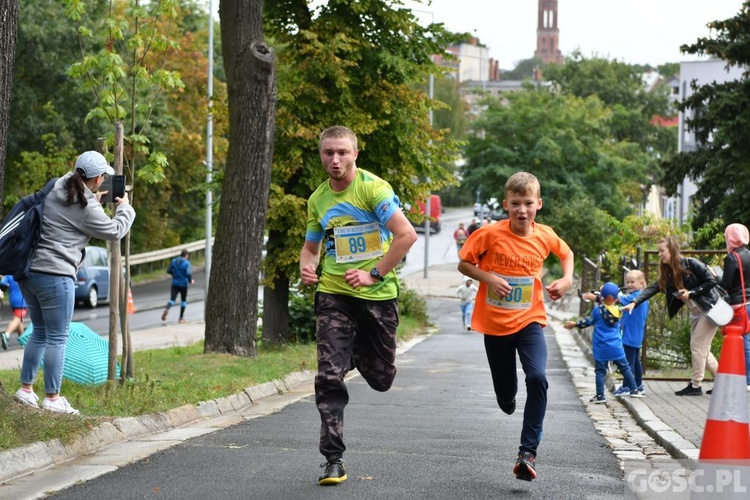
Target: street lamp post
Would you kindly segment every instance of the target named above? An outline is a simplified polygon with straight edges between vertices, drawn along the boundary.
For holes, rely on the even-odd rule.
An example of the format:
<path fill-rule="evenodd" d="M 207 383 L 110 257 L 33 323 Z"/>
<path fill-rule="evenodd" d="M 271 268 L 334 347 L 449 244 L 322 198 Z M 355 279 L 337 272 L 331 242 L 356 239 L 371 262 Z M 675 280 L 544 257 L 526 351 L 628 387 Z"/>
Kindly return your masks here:
<path fill-rule="evenodd" d="M 425 218 L 424 227 L 425 241 L 423 278 L 428 279 L 429 255 L 430 227 L 431 201 L 431 191 L 428 191 L 425 203 Z M 434 95 L 434 76 L 431 70 L 429 76 L 429 84 L 428 95 L 431 102 Z M 420 9 L 409 9 L 413 12 L 418 12 L 430 15 L 431 19 L 430 23 L 434 25 L 434 12 Z M 430 102 L 429 113 L 429 121 L 431 130 L 433 126 L 433 111 Z M 431 178 L 427 177 L 426 182 L 429 187 L 430 179 Z"/>
<path fill-rule="evenodd" d="M 212 176 L 212 166 L 213 148 L 212 144 L 213 132 L 212 98 L 213 96 L 213 0 L 209 0 L 208 53 L 208 76 L 207 80 L 208 108 L 206 145 L 206 175 L 207 189 L 206 196 L 205 235 L 206 240 L 205 247 L 205 283 L 204 287 L 207 295 L 208 289 L 212 258 L 212 192 L 211 188 Z"/>

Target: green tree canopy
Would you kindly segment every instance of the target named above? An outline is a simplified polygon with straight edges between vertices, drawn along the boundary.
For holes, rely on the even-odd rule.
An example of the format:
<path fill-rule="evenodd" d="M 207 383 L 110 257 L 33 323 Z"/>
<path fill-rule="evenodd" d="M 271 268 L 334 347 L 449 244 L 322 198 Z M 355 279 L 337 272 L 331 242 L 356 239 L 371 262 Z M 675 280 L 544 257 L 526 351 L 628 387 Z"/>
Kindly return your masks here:
<path fill-rule="evenodd" d="M 331 125 L 346 125 L 358 135 L 360 152 L 357 164 L 389 181 L 402 202 L 410 203 L 455 181 L 453 175 L 443 167 L 455 154 L 458 147 L 447 131 L 430 127 L 428 115 L 431 104 L 425 91 L 428 73 L 440 75 L 442 71 L 432 62 L 432 55 L 441 53 L 455 38 L 440 23 L 422 27 L 413 13 L 395 0 L 332 0 L 314 3 L 303 0 L 283 0 L 265 5 L 266 33 L 273 39 L 278 59 L 278 98 L 272 184 L 266 228 L 269 232 L 268 257 L 264 263 L 268 285 L 264 301 L 264 339 L 267 331 L 283 337 L 288 328 L 282 315 L 288 310 L 286 291 L 299 275 L 299 251 L 303 243 L 306 224 L 306 199 L 326 177 L 318 152 L 318 135 Z M 280 295 L 269 296 L 269 290 L 276 290 Z"/>
<path fill-rule="evenodd" d="M 513 70 L 502 72 L 502 80 L 532 80 L 534 77 L 534 72 L 538 69 L 545 70 L 546 66 L 540 58 L 536 57 L 522 60 L 518 62 Z"/>
<path fill-rule="evenodd" d="M 687 176 L 698 184 L 696 211 L 693 223 L 696 228 L 702 226 L 716 218 L 722 218 L 726 221 L 750 225 L 750 208 L 745 197 L 750 190 L 750 144 L 746 135 L 750 127 L 750 80 L 746 69 L 741 79 L 724 83 L 713 83 L 697 86 L 694 81 L 691 86 L 694 92 L 677 107 L 692 116 L 686 122 L 687 128 L 696 135 L 696 151 L 685 151 L 671 157 L 663 163 L 663 175 L 661 182 L 667 189 L 668 194 L 674 194 L 681 181 Z M 729 65 L 748 67 L 750 63 L 750 2 L 745 1 L 736 16 L 726 20 L 708 23 L 713 33 L 711 37 L 698 39 L 694 44 L 681 46 L 681 50 L 689 54 L 710 56 L 724 60 Z"/>
<path fill-rule="evenodd" d="M 595 241 L 583 226 L 577 231 L 569 219 L 571 203 L 576 199 L 578 220 L 591 221 L 592 208 L 620 219 L 632 212 L 633 203 L 643 198 L 642 186 L 647 183 L 647 157 L 638 143 L 615 139 L 609 126 L 613 112 L 595 96 L 581 97 L 557 93 L 541 87 L 533 88 L 529 86 L 526 91 L 509 94 L 504 102 L 492 99 L 485 101 L 487 108 L 481 118 L 475 122 L 476 136 L 470 139 L 466 152 L 467 163 L 463 171 L 464 182 L 473 190 L 481 190 L 483 199 L 504 199 L 504 185 L 508 177 L 518 171 L 529 171 L 540 179 L 544 204 L 538 220 L 554 226 L 576 251 L 590 255 L 600 251 L 603 240 Z M 607 221 L 598 221 L 592 227 L 606 226 Z"/>

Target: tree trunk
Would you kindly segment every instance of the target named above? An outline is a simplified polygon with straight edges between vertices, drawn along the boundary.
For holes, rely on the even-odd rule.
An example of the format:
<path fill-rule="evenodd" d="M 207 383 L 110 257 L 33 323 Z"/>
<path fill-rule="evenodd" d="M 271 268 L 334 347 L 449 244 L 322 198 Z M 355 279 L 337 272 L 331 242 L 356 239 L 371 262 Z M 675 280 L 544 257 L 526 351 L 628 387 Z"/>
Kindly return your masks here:
<path fill-rule="evenodd" d="M 229 144 L 206 304 L 205 351 L 227 353 L 246 356 L 256 356 L 258 306 L 258 283 L 271 174 L 276 106 L 275 63 L 273 51 L 263 41 L 263 0 L 221 0 L 219 11 L 224 66 L 226 70 L 229 112 Z"/>
<path fill-rule="evenodd" d="M 263 301 L 264 307 L 263 317 L 262 338 L 263 341 L 272 345 L 283 345 L 289 342 L 290 330 L 289 331 L 290 317 L 288 304 L 289 302 L 289 279 L 285 276 L 278 276 L 274 281 L 273 288 L 268 286 L 264 287 Z"/>
<path fill-rule="evenodd" d="M 7 136 L 10 118 L 11 95 L 15 66 L 15 54 L 17 42 L 18 18 L 18 0 L 0 0 L 0 200 L 4 194 L 4 171 L 7 147 Z"/>

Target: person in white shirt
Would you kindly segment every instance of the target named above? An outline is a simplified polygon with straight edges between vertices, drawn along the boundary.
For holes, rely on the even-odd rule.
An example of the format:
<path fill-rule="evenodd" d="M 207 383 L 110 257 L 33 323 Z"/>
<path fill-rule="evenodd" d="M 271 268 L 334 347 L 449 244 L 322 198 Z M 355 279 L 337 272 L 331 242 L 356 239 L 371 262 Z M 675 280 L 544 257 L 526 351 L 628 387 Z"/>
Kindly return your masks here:
<path fill-rule="evenodd" d="M 473 310 L 474 303 L 478 290 L 477 286 L 473 284 L 473 280 L 469 278 L 465 278 L 463 284 L 458 286 L 455 293 L 459 297 L 464 327 L 467 331 L 471 331 L 471 317 Z"/>

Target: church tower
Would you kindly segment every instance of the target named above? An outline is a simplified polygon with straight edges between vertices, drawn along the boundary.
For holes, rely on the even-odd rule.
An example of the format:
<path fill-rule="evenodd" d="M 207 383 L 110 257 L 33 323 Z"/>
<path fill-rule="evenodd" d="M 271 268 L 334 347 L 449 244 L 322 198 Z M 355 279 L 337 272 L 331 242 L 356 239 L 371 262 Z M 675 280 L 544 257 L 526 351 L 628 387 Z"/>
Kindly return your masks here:
<path fill-rule="evenodd" d="M 545 63 L 563 63 L 563 57 L 559 48 L 558 7 L 558 0 L 539 0 L 538 9 L 537 46 L 534 56 L 540 59 Z"/>

